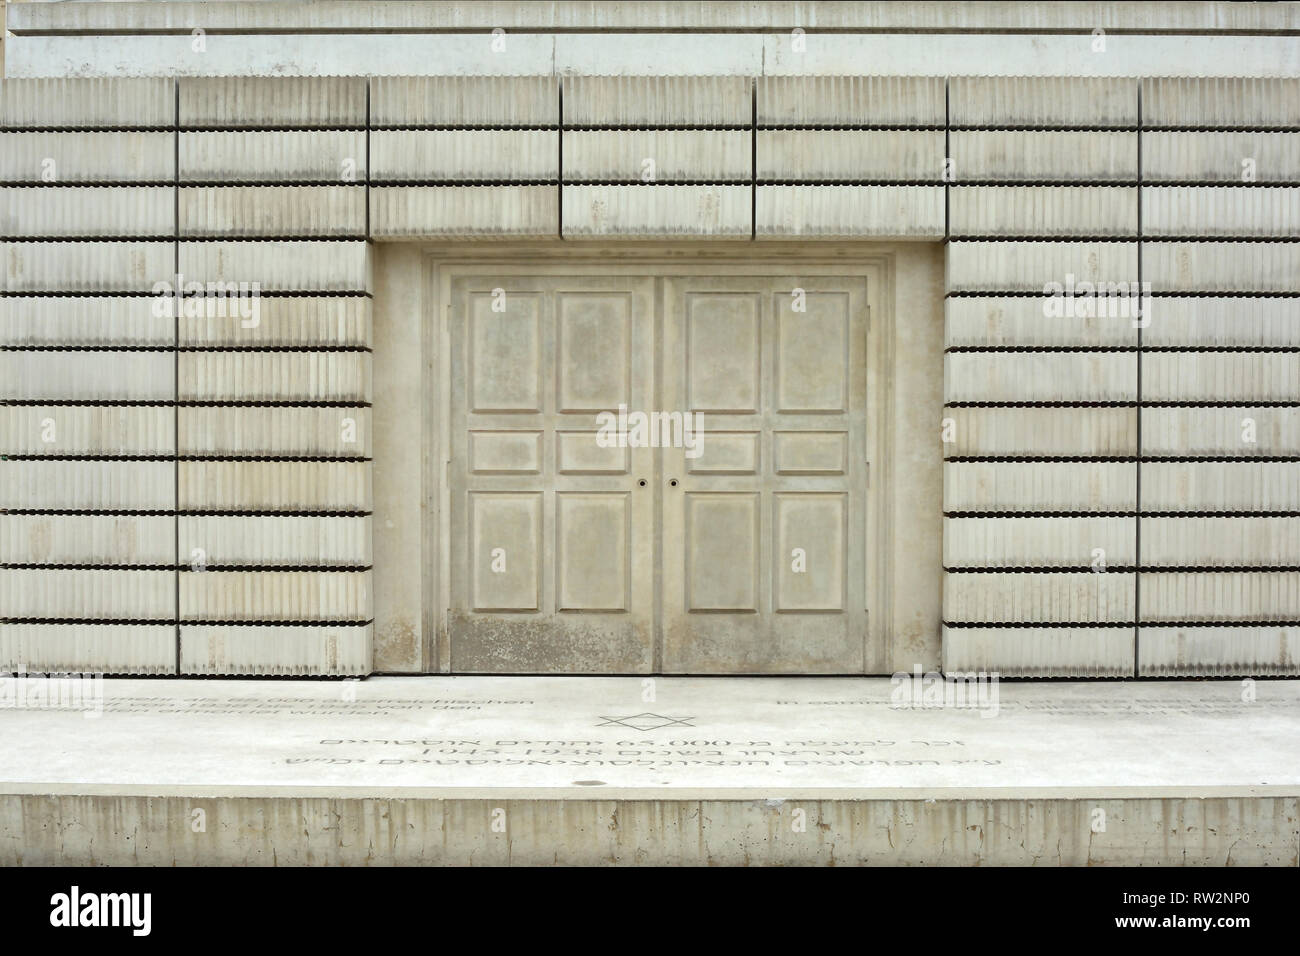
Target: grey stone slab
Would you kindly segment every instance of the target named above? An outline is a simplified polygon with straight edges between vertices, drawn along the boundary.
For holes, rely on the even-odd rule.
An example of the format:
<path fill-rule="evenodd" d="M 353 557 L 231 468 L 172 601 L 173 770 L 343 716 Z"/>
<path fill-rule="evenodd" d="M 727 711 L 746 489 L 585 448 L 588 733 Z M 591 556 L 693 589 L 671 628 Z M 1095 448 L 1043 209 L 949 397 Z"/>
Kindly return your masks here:
<path fill-rule="evenodd" d="M 1139 675 L 1146 677 L 1207 677 L 1232 674 L 1249 674 L 1263 676 L 1293 676 L 1300 673 L 1300 629 L 1293 626 L 1248 627 L 1223 625 L 1210 627 L 1140 627 L 1139 632 L 1141 650 Z"/>
<path fill-rule="evenodd" d="M 106 673 L 175 674 L 176 627 L 171 624 L 54 623 L 24 624 L 0 623 L 0 666 L 9 672 L 83 674 L 89 677 Z"/>
<path fill-rule="evenodd" d="M 105 681 L 95 700 L 103 716 L 89 723 L 78 709 L 4 708 L 0 720 L 10 755 L 0 773 L 0 791 L 8 794 L 217 798 L 281 796 L 561 800 L 620 799 L 932 799 L 936 800 L 1293 797 L 1300 786 L 1295 759 L 1298 685 L 1290 680 L 1258 685 L 1252 698 L 1237 681 L 1133 685 L 987 683 L 981 688 L 948 684 L 946 703 L 921 701 L 921 678 L 905 673 L 894 678 L 653 678 L 654 699 L 647 702 L 645 678 L 374 678 L 361 682 L 193 682 Z M 1157 739 L 1159 748 L 1134 743 Z"/>
<path fill-rule="evenodd" d="M 187 621 L 366 621 L 373 617 L 371 573 L 362 571 L 209 571 L 201 573 L 180 573 L 179 582 L 180 619 Z"/>
<path fill-rule="evenodd" d="M 932 239 L 942 237 L 944 228 L 944 189 L 938 186 L 871 185 L 806 185 L 786 186 L 764 185 L 756 187 L 755 210 L 757 235 L 764 238 L 871 238 Z"/>
<path fill-rule="evenodd" d="M 179 124 L 184 127 L 248 127 L 282 126 L 295 128 L 362 126 L 366 125 L 366 82 L 363 77 L 347 76 L 300 77 L 273 76 L 236 78 L 220 76 L 200 78 L 183 77 L 179 81 Z"/>
<path fill-rule="evenodd" d="M 177 410 L 181 454 L 321 456 L 340 457 L 365 457 L 371 453 L 371 409 L 362 406 L 300 407 L 220 407 L 188 406 Z"/>
<path fill-rule="evenodd" d="M 6 131 L 0 139 L 0 182 L 47 183 L 165 181 L 173 179 L 175 174 L 174 132 L 92 131 L 64 132 L 28 132 Z"/>
<path fill-rule="evenodd" d="M 181 510 L 215 511 L 228 510 L 327 512 L 353 512 L 370 511 L 373 505 L 369 462 L 361 461 L 187 461 L 178 463 L 176 477 Z"/>
<path fill-rule="evenodd" d="M 207 566 L 284 567 L 368 567 L 371 563 L 370 517 L 366 516 L 319 516 L 246 515 L 232 516 L 186 515 L 178 519 L 179 540 L 176 560 L 194 569 Z"/>
<path fill-rule="evenodd" d="M 257 625 L 180 625 L 180 673 L 190 675 L 238 675 L 283 676 L 337 675 L 365 676 L 371 672 L 371 625 L 324 624 L 317 626 Z"/>
<path fill-rule="evenodd" d="M 995 671 L 1006 677 L 1039 678 L 1125 678 L 1133 676 L 1135 668 L 1135 627 L 944 627 L 944 668 L 951 673 Z"/>
<path fill-rule="evenodd" d="M 990 517 L 947 517 L 944 522 L 944 567 L 949 568 L 1085 568 L 1095 566 L 1133 566 L 1136 560 L 1136 519 L 1129 517 Z M 1147 539 L 1143 534 L 1143 559 L 1147 559 Z"/>
<path fill-rule="evenodd" d="M 177 134 L 180 177 L 181 181 L 312 181 L 326 183 L 363 182 L 367 174 L 367 132 L 363 130 L 314 130 L 236 131 L 183 131 Z"/>

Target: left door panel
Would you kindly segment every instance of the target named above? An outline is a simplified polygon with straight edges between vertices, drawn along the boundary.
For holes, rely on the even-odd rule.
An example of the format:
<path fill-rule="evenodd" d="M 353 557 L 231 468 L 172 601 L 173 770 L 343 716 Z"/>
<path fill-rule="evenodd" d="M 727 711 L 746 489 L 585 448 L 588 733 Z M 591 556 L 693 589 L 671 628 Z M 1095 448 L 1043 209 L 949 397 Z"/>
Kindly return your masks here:
<path fill-rule="evenodd" d="M 651 408 L 654 366 L 653 281 L 644 277 L 536 276 L 458 277 L 452 286 L 450 459 L 451 531 L 449 634 L 453 673 L 638 673 L 652 670 L 654 577 L 654 448 L 621 446 L 599 430 L 599 413 Z"/>

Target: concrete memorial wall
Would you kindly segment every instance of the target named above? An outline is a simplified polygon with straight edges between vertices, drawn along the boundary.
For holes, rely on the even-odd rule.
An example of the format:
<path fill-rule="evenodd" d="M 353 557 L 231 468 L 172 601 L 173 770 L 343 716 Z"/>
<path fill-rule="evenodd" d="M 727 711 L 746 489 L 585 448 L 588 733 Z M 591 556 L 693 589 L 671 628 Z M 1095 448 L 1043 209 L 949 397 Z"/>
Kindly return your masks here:
<path fill-rule="evenodd" d="M 0 94 L 0 668 L 128 673 L 335 675 L 438 668 L 432 632 L 396 667 L 374 657 L 374 621 L 429 619 L 416 570 L 392 567 L 397 588 L 377 579 L 406 528 L 373 520 L 386 462 L 371 438 L 429 389 L 439 343 L 415 337 L 415 354 L 376 355 L 376 339 L 409 345 L 399 332 L 441 301 L 432 294 L 385 302 L 381 288 L 424 284 L 425 264 L 388 242 L 440 243 L 468 259 L 507 240 L 544 250 L 584 241 L 599 256 L 626 240 L 655 241 L 681 259 L 730 242 L 741 259 L 802 242 L 828 259 L 908 256 L 899 243 L 942 243 L 945 267 L 943 367 L 905 345 L 916 307 L 901 294 L 887 303 L 903 366 L 943 384 L 943 409 L 926 434 L 892 433 L 894 449 L 929 447 L 942 477 L 942 580 L 895 570 L 894 604 L 941 605 L 943 666 L 1029 677 L 1300 674 L 1300 100 L 1300 80 L 1281 76 L 855 76 L 845 50 L 839 75 L 784 75 L 780 55 L 748 72 L 721 56 L 716 74 L 621 76 L 553 72 L 555 50 L 533 75 L 392 76 L 7 78 Z M 912 642 L 860 665 L 868 672 L 938 664 L 937 620 Z M 31 72 L 41 35 L 9 48 L 9 71 Z M 400 512 L 417 528 L 435 520 L 418 502 Z M 391 254 L 404 270 L 377 281 L 375 263 Z M 375 362 L 408 377 L 376 382 Z M 22 18 L 87 16 L 73 10 L 21 14 Z M 903 495 L 910 476 L 895 472 L 891 494 Z M 1234 49 L 1269 37 L 1230 37 Z"/>

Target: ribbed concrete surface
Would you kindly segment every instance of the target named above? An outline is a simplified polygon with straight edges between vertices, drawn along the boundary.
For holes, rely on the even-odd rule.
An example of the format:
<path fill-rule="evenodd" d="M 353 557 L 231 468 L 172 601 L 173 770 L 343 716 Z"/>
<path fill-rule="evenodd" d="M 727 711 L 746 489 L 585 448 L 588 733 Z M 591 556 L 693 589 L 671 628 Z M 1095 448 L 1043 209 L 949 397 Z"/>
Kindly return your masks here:
<path fill-rule="evenodd" d="M 79 79 L 22 79 L 0 83 L 0 400 L 23 403 L 0 410 L 0 453 L 46 459 L 6 463 L 0 478 L 8 514 L 0 564 L 189 563 L 189 550 L 213 547 L 256 574 L 249 562 L 368 561 L 369 541 L 269 543 L 280 521 L 369 523 L 372 239 L 946 239 L 945 444 L 949 555 L 962 566 L 1063 568 L 1026 588 L 1051 603 L 1100 550 L 1110 566 L 1253 569 L 1262 596 L 1297 558 L 1286 539 L 1300 504 L 1292 460 L 1261 461 L 1300 454 L 1296 315 L 1300 226 L 1300 80 L 1244 78 L 530 75 L 522 76 Z M 1132 651 L 1117 638 L 1067 648 L 1048 628 L 980 638 L 977 657 L 1054 675 L 1133 672 Z M 1235 635 L 1215 658 L 1207 631 L 1158 645 L 1158 673 L 1220 673 L 1228 657 L 1242 674 L 1295 668 L 1289 636 Z M 256 285 L 258 317 L 195 308 L 199 300 L 158 299 L 180 272 L 185 282 Z M 1140 280 L 1151 285 L 1142 320 L 1050 294 L 1083 283 L 1130 290 Z M 1284 599 L 1224 597 L 1228 606 L 1292 628 Z M 1160 634 L 1213 621 L 1205 601 L 1188 599 L 1185 621 L 1160 617 Z M 121 461 L 114 457 L 189 455 L 254 457 L 236 462 Z M 1185 570 L 1187 593 L 1216 588 L 1214 571 Z M 791 69 L 785 36 L 773 38 L 771 69 Z M 949 663 L 958 664 L 971 629 L 952 627 Z M 233 546 L 222 522 L 246 522 L 248 547 Z M 973 596 L 982 578 L 952 572 L 953 589 Z M 239 515 L 176 516 L 176 510 L 231 511 Z M 167 511 L 167 516 L 49 513 Z M 186 547 L 176 554 L 175 525 L 186 524 Z M 80 17 L 49 9 L 21 17 Z"/>

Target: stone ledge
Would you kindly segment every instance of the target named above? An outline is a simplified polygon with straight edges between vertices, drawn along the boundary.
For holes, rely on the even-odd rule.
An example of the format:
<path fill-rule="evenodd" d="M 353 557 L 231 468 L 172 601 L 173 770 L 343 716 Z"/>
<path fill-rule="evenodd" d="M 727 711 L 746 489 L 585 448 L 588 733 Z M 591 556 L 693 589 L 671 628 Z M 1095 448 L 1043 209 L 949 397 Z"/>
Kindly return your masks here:
<path fill-rule="evenodd" d="M 1241 681 L 1128 684 L 1070 683 L 984 685 L 990 696 L 972 706 L 899 708 L 891 702 L 892 682 L 884 678 L 654 678 L 655 702 L 642 700 L 644 678 L 414 677 L 342 682 L 104 680 L 101 701 L 82 711 L 0 707 L 0 736 L 7 741 L 0 793 L 156 796 L 603 800 L 829 799 L 862 800 L 1090 799 L 1296 797 L 1300 789 L 1300 681 L 1256 681 L 1253 702 L 1243 702 Z M 0 684 L 0 698 L 36 697 L 38 682 Z"/>
<path fill-rule="evenodd" d="M 0 865 L 574 864 L 831 865 L 1296 865 L 1300 860 L 1300 681 L 1256 681 L 1253 701 L 1243 701 L 1243 682 L 999 684 L 972 707 L 900 709 L 890 697 L 912 687 L 883 678 L 648 678 L 412 677 L 327 682 L 110 680 L 89 683 L 86 709 L 42 710 L 36 683 L 0 682 L 0 736 L 7 744 L 0 771 Z"/>

